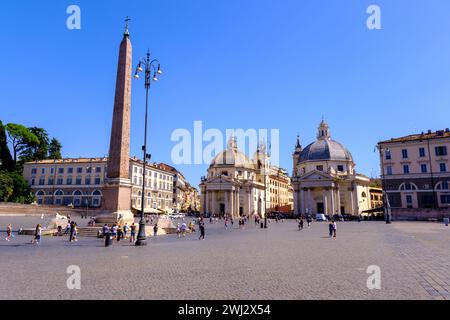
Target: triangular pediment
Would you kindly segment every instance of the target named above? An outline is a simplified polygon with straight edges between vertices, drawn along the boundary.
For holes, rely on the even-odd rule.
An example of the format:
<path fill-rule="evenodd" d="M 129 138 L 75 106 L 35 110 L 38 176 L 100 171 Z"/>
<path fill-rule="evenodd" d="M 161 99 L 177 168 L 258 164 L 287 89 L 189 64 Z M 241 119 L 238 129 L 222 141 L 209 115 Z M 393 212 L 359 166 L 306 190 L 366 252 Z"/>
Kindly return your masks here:
<path fill-rule="evenodd" d="M 211 184 L 216 183 L 232 183 L 232 181 L 231 177 L 223 175 L 220 177 L 221 176 L 216 176 L 211 178 L 207 180 L 207 183 Z"/>
<path fill-rule="evenodd" d="M 329 174 L 321 171 L 315 170 L 310 172 L 309 172 L 304 175 L 300 177 L 300 180 L 333 180 L 334 178 Z"/>

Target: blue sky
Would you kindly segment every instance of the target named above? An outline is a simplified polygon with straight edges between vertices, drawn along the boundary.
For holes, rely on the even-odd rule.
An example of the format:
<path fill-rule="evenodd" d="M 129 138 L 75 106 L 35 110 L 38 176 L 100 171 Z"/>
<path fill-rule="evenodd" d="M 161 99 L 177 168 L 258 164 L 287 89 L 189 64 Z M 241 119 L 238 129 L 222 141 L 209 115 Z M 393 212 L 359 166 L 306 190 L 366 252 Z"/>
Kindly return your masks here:
<path fill-rule="evenodd" d="M 3 122 L 14 122 L 47 128 L 49 134 L 62 140 L 64 157 L 107 155 L 113 104 L 118 47 L 122 36 L 125 16 L 131 16 L 130 28 L 134 62 L 150 48 L 153 55 L 160 59 L 165 74 L 150 92 L 149 148 L 154 161 L 171 163 L 171 151 L 175 144 L 170 139 L 173 130 L 181 127 L 192 131 L 194 120 L 202 120 L 204 129 L 251 128 L 280 129 L 280 164 L 291 171 L 291 155 L 298 132 L 304 147 L 315 139 L 317 125 L 323 115 L 330 125 L 332 137 L 346 145 L 352 153 L 359 172 L 372 176 L 379 175 L 378 155 L 373 151 L 377 141 L 421 131 L 442 129 L 450 126 L 450 2 L 446 0 L 398 0 L 392 1 L 366 0 L 252 0 L 68 1 L 2 1 L 0 5 L 0 35 L 2 40 L 0 84 L 1 91 L 0 118 Z M 141 81 L 133 81 L 131 155 L 141 155 L 144 106 L 144 89 Z M 382 30 L 368 30 L 366 26 L 366 8 L 372 4 L 380 5 L 382 15 Z M 81 30 L 67 30 L 66 25 L 66 8 L 73 3 L 81 8 Z M 206 171 L 207 165 L 177 166 L 195 186 Z"/>

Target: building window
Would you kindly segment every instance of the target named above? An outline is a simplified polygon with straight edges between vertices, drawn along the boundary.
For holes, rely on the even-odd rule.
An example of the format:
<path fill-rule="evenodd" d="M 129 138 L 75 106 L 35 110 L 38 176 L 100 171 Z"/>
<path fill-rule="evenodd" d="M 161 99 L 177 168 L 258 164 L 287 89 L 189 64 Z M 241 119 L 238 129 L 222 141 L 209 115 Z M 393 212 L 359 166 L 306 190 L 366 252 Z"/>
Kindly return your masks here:
<path fill-rule="evenodd" d="M 78 167 L 77 169 L 77 173 L 81 174 L 83 171 L 82 167 Z"/>
<path fill-rule="evenodd" d="M 59 174 L 63 174 L 64 172 L 64 168 L 62 167 L 60 168 L 58 168 L 58 172 Z"/>
<path fill-rule="evenodd" d="M 445 156 L 447 155 L 447 151 L 446 146 L 437 146 L 439 147 L 435 147 L 435 152 L 436 156 Z"/>
<path fill-rule="evenodd" d="M 54 169 L 53 166 L 50 170 L 50 173 L 53 174 L 54 174 L 55 167 Z"/>
<path fill-rule="evenodd" d="M 45 168 L 41 168 L 41 174 L 44 175 L 45 173 Z"/>
<path fill-rule="evenodd" d="M 419 157 L 425 157 L 425 148 L 421 147 L 420 149 L 419 147 Z"/>
<path fill-rule="evenodd" d="M 100 173 L 101 171 L 101 167 L 96 167 L 96 173 Z"/>
<path fill-rule="evenodd" d="M 411 205 L 413 201 L 412 200 L 412 196 L 410 195 L 406 195 L 406 203 L 409 205 Z"/>
<path fill-rule="evenodd" d="M 92 167 L 87 167 L 86 169 L 86 173 L 91 173 L 92 171 Z"/>
<path fill-rule="evenodd" d="M 342 165 L 338 165 L 337 168 L 338 173 L 339 172 L 343 172 L 344 170 L 344 166 Z"/>
<path fill-rule="evenodd" d="M 323 165 L 320 165 L 316 166 L 316 169 L 319 171 L 323 171 Z"/>
<path fill-rule="evenodd" d="M 391 160 L 392 156 L 391 158 L 391 152 L 388 148 L 388 150 L 386 150 L 385 157 L 386 160 Z"/>
<path fill-rule="evenodd" d="M 49 178 L 48 181 L 48 185 L 53 185 L 54 183 L 54 182 L 53 178 Z"/>
<path fill-rule="evenodd" d="M 86 177 L 85 180 L 85 185 L 90 185 L 91 184 L 91 180 L 90 177 Z"/>
<path fill-rule="evenodd" d="M 76 185 L 81 185 L 82 183 L 82 178 L 81 177 L 77 177 L 76 180 Z"/>
<path fill-rule="evenodd" d="M 62 185 L 63 183 L 63 178 L 61 177 L 60 176 L 57 180 L 57 185 Z"/>
<path fill-rule="evenodd" d="M 73 169 L 74 168 L 71 167 L 67 168 L 67 172 L 68 174 L 72 174 L 73 173 Z"/>
<path fill-rule="evenodd" d="M 35 185 L 35 179 L 33 179 L 35 178 L 31 179 L 31 185 Z"/>
<path fill-rule="evenodd" d="M 95 184 L 98 185 L 100 184 L 100 177 L 96 177 L 95 180 Z"/>
<path fill-rule="evenodd" d="M 441 200 L 441 203 L 444 204 L 450 204 L 450 195 L 442 195 L 440 196 Z"/>
<path fill-rule="evenodd" d="M 393 173 L 392 166 L 387 166 L 386 169 L 386 174 L 388 175 L 392 175 Z"/>
<path fill-rule="evenodd" d="M 72 185 L 72 177 L 67 177 L 66 184 L 68 185 Z"/>
<path fill-rule="evenodd" d="M 404 174 L 409 174 L 410 173 L 409 166 L 410 165 L 403 165 L 403 168 Z"/>
<path fill-rule="evenodd" d="M 36 168 L 32 168 L 31 172 L 32 174 L 36 174 L 37 173 L 37 169 Z"/>
<path fill-rule="evenodd" d="M 402 149 L 402 158 L 404 159 L 408 158 L 408 153 L 407 149 Z"/>
<path fill-rule="evenodd" d="M 427 165 L 425 164 L 421 164 L 421 173 L 427 173 Z"/>
<path fill-rule="evenodd" d="M 449 183 L 447 181 L 443 181 L 441 184 L 441 188 L 444 190 L 448 190 L 449 188 Z"/>
<path fill-rule="evenodd" d="M 446 172 L 447 171 L 446 164 L 447 163 L 440 163 L 440 172 Z"/>

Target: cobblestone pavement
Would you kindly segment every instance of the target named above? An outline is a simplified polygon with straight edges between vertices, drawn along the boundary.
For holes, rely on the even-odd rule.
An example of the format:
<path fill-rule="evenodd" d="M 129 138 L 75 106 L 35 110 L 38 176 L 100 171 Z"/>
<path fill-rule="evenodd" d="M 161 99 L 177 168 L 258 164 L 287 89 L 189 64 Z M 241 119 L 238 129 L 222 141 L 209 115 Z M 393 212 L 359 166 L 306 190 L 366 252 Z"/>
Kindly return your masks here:
<path fill-rule="evenodd" d="M 148 247 L 136 247 L 127 242 L 114 243 L 113 247 L 105 248 L 101 239 L 83 238 L 76 243 L 68 243 L 67 237 L 44 237 L 41 245 L 31 245 L 29 236 L 17 236 L 10 243 L 0 239 L 0 299 L 449 299 L 450 285 L 450 227 L 435 223 L 405 222 L 395 222 L 390 225 L 380 222 L 338 222 L 338 238 L 328 238 L 328 227 L 326 223 L 316 223 L 302 231 L 298 231 L 294 220 L 270 224 L 268 229 L 258 229 L 252 223 L 241 231 L 236 224 L 233 229 L 225 230 L 222 223 L 211 225 L 206 223 L 206 240 L 200 241 L 197 234 L 179 238 L 171 235 L 148 239 Z M 70 264 L 81 267 L 81 290 L 69 290 L 65 284 L 69 275 L 65 271 Z M 369 290 L 366 285 L 369 276 L 366 272 L 368 265 L 378 265 L 381 269 L 381 289 Z M 36 222 L 35 218 L 11 218 L 0 217 L 0 230 L 4 230 L 7 222 L 31 226 Z"/>

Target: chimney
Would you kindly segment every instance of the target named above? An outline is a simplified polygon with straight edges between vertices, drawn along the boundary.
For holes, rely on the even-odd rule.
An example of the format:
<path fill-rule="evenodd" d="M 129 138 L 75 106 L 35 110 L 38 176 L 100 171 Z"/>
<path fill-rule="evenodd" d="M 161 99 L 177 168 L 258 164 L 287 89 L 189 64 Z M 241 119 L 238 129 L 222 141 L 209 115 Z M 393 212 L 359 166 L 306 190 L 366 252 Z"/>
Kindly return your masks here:
<path fill-rule="evenodd" d="M 429 129 L 428 132 L 428 134 L 431 134 L 432 132 L 433 131 Z"/>
<path fill-rule="evenodd" d="M 448 129 L 447 127 L 445 130 L 446 133 L 449 133 L 450 131 L 449 127 Z"/>

